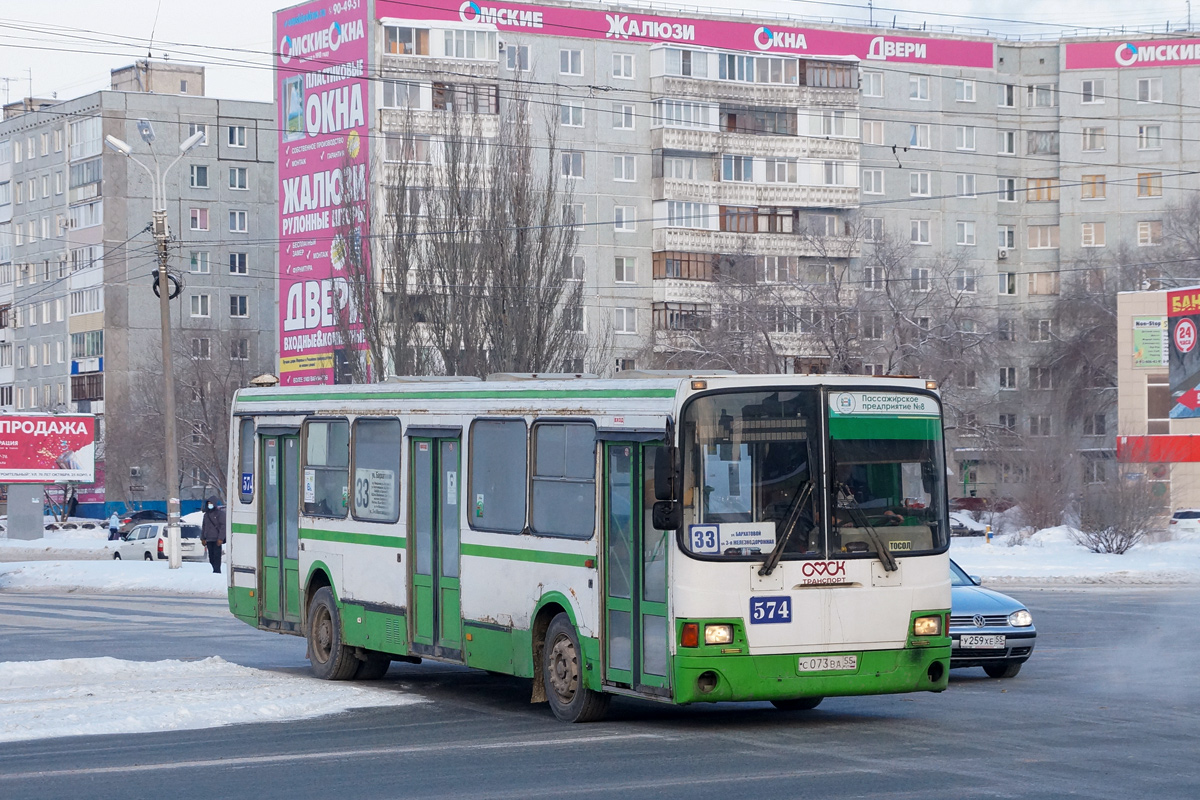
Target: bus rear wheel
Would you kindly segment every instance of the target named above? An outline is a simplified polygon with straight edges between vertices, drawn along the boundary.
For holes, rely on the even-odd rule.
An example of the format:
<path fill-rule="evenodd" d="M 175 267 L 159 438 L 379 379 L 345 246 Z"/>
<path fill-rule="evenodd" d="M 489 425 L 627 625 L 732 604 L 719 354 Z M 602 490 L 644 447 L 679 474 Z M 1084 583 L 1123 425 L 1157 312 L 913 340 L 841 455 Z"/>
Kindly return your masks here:
<path fill-rule="evenodd" d="M 347 680 L 353 677 L 358 670 L 361 662 L 356 658 L 353 649 L 344 644 L 341 633 L 340 614 L 331 590 L 327 587 L 322 587 L 315 594 L 309 606 L 307 633 L 309 657 L 313 673 L 316 677 L 327 680 Z"/>
<path fill-rule="evenodd" d="M 542 653 L 543 662 L 542 676 L 545 693 L 554 715 L 560 720 L 566 722 L 590 722 L 602 719 L 608 707 L 611 696 L 591 690 L 584 685 L 581 651 L 577 636 L 568 616 L 564 613 L 559 613 L 548 626 Z"/>
<path fill-rule="evenodd" d="M 364 659 L 360 661 L 354 676 L 354 680 L 379 680 L 386 674 L 390 666 L 391 658 L 387 655 L 376 652 L 368 652 Z"/>
<path fill-rule="evenodd" d="M 810 710 L 814 709 L 823 701 L 824 697 L 807 697 L 791 699 L 775 700 L 770 701 L 778 710 L 789 711 Z"/>

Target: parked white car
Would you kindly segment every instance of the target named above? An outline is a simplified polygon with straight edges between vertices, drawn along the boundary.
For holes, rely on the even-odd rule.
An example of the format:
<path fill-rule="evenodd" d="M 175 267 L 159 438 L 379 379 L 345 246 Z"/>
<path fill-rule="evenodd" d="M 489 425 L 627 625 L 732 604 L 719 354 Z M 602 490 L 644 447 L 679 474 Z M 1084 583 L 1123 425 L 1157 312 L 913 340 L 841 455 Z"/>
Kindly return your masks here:
<path fill-rule="evenodd" d="M 1179 509 L 1174 512 L 1169 522 L 1169 529 L 1171 533 L 1195 533 L 1200 532 L 1200 509 L 1194 508 L 1188 508 L 1184 509 Z"/>
<path fill-rule="evenodd" d="M 124 535 L 113 556 L 114 560 L 146 560 L 167 559 L 167 525 L 164 521 L 139 524 Z M 181 555 L 184 560 L 207 562 L 207 551 L 200 539 L 201 533 L 200 527 L 195 525 L 181 525 Z"/>

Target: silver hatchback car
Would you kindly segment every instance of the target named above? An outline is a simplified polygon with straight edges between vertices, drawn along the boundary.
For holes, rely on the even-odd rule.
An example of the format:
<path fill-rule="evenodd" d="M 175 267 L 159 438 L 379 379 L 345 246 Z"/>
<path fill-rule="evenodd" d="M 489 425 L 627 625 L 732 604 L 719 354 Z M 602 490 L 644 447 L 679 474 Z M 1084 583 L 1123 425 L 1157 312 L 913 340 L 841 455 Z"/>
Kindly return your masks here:
<path fill-rule="evenodd" d="M 952 605 L 950 621 L 950 634 L 952 639 L 951 668 L 982 667 L 989 676 L 995 678 L 1012 678 L 1018 674 L 1023 663 L 1031 656 L 1036 640 L 1036 632 L 1030 612 L 1021 603 L 1006 595 L 980 586 L 951 559 Z"/>

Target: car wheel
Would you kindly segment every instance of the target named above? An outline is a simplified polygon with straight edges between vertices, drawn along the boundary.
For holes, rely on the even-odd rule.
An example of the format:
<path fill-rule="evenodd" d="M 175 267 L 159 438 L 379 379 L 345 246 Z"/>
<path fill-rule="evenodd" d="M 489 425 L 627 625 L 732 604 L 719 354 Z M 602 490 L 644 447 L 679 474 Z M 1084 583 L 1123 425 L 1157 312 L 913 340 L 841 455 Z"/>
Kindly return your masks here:
<path fill-rule="evenodd" d="M 1014 678 L 1020 671 L 1022 666 L 1022 662 L 1001 662 L 994 664 L 989 664 L 984 666 L 985 673 L 990 677 L 998 679 Z"/>
<path fill-rule="evenodd" d="M 329 587 L 322 587 L 315 594 L 309 608 L 307 635 L 310 664 L 315 677 L 326 680 L 347 680 L 353 678 L 360 665 L 352 649 L 343 643 L 339 610 Z"/>
<path fill-rule="evenodd" d="M 547 630 L 542 652 L 542 676 L 545 693 L 554 714 L 561 722 L 591 722 L 603 718 L 611 699 L 610 695 L 593 691 L 584 685 L 581 650 L 577 636 L 567 614 L 559 613 L 551 622 Z"/>
<path fill-rule="evenodd" d="M 152 555 L 148 552 L 147 551 L 144 555 L 144 560 L 148 561 L 152 561 L 154 560 Z"/>
<path fill-rule="evenodd" d="M 121 560 L 121 556 L 119 552 L 115 552 L 117 553 L 114 553 L 113 558 L 115 560 Z"/>
<path fill-rule="evenodd" d="M 783 711 L 793 711 L 810 710 L 814 709 L 823 701 L 824 697 L 807 697 L 803 698 L 776 700 L 772 700 L 771 703 L 776 708 Z"/>

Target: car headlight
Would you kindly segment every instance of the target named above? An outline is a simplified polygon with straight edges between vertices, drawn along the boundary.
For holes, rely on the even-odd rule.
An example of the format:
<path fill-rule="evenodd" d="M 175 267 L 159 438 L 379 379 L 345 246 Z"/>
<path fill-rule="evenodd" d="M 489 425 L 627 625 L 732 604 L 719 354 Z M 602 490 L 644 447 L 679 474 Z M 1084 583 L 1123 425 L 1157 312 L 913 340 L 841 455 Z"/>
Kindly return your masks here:
<path fill-rule="evenodd" d="M 925 616 L 914 618 L 913 627 L 913 635 L 921 637 L 935 636 L 939 636 L 941 632 L 942 618 L 939 614 L 938 616 Z"/>
<path fill-rule="evenodd" d="M 1028 627 L 1032 625 L 1032 615 L 1025 609 L 1021 609 L 1008 615 L 1008 622 L 1011 627 Z"/>
<path fill-rule="evenodd" d="M 704 633 L 705 644 L 710 645 L 727 644 L 732 642 L 733 634 L 733 630 L 732 625 L 726 624 L 716 624 L 714 625 L 706 625 Z"/>

